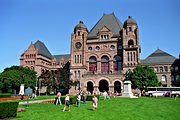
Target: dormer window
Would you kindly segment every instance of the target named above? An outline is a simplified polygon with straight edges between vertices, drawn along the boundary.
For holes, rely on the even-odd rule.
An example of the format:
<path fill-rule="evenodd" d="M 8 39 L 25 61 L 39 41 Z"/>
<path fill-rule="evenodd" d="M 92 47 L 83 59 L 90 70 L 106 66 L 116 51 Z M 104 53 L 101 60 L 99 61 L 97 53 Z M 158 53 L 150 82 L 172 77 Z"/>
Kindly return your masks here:
<path fill-rule="evenodd" d="M 101 35 L 101 39 L 104 40 L 108 40 L 109 39 L 109 35 Z"/>

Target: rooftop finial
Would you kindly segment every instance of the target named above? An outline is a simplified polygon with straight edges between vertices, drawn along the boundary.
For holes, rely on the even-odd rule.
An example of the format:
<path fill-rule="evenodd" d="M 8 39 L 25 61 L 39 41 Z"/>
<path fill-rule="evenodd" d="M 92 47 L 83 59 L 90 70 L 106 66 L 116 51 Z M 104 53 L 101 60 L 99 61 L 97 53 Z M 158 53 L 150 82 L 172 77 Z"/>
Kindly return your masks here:
<path fill-rule="evenodd" d="M 128 16 L 129 19 L 132 19 L 132 16 Z"/>
<path fill-rule="evenodd" d="M 83 24 L 83 21 L 81 19 L 79 23 Z"/>

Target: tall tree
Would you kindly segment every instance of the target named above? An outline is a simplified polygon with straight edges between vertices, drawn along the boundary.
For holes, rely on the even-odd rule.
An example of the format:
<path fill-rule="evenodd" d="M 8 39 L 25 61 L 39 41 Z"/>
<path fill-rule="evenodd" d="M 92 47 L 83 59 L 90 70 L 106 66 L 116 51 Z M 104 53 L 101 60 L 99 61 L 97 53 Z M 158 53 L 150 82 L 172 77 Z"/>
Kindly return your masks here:
<path fill-rule="evenodd" d="M 75 83 L 71 80 L 70 79 L 70 63 L 68 62 L 62 67 L 64 68 L 61 68 L 55 71 L 47 71 L 43 73 L 39 76 L 39 79 L 42 79 L 42 83 L 43 85 L 48 87 L 49 90 L 54 90 L 55 94 L 57 90 L 62 90 L 60 91 L 64 93 L 64 94 L 68 92 L 69 88 L 73 85 L 75 85 Z"/>
<path fill-rule="evenodd" d="M 128 79 L 132 82 L 132 88 L 137 88 L 141 90 L 141 92 L 147 88 L 149 86 L 160 86 L 161 84 L 161 82 L 159 82 L 155 72 L 150 67 L 146 66 L 138 66 L 134 69 L 132 70 L 134 71 L 129 71 L 128 75 Z"/>
<path fill-rule="evenodd" d="M 26 86 L 24 87 L 29 87 L 33 88 L 35 87 L 36 79 L 36 73 L 35 71 L 28 68 L 26 68 L 19 66 L 12 66 L 9 68 L 4 69 L 4 70 L 0 75 L 0 89 L 4 92 L 9 92 L 9 90 L 12 90 L 13 93 L 13 90 L 19 90 L 20 84 L 24 84 Z"/>

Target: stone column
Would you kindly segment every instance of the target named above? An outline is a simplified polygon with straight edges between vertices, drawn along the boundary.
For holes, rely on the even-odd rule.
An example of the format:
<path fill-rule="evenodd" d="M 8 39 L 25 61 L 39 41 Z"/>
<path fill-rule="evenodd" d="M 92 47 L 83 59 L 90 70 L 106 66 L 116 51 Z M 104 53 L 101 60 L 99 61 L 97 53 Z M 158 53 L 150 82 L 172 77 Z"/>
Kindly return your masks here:
<path fill-rule="evenodd" d="M 109 86 L 109 91 L 107 92 L 114 93 L 114 86 Z"/>

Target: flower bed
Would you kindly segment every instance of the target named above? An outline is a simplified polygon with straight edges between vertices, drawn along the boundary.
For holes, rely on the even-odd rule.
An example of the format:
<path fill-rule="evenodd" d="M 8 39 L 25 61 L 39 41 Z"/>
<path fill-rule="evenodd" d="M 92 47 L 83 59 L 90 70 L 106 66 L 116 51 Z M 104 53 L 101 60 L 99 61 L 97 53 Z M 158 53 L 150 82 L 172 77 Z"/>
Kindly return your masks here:
<path fill-rule="evenodd" d="M 17 112 L 26 111 L 26 109 L 24 108 L 17 108 Z"/>
<path fill-rule="evenodd" d="M 16 100 L 21 99 L 21 96 L 10 96 L 12 97 L 4 98 L 0 98 L 0 100 Z M 25 96 L 22 98 L 27 99 L 28 96 Z"/>
<path fill-rule="evenodd" d="M 46 100 L 41 103 L 54 103 L 56 101 L 54 100 Z"/>

